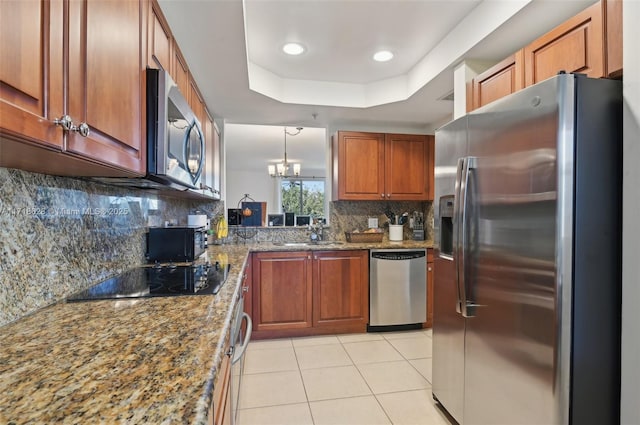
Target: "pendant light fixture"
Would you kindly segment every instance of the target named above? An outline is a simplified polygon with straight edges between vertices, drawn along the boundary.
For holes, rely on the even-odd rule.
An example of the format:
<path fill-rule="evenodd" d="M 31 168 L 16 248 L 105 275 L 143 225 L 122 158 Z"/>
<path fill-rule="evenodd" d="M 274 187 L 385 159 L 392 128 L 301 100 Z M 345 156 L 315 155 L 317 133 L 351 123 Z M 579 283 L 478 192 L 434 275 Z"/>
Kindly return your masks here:
<path fill-rule="evenodd" d="M 301 165 L 299 163 L 291 164 L 288 162 L 287 155 L 287 135 L 292 136 L 296 136 L 302 131 L 303 127 L 297 127 L 295 133 L 288 132 L 286 127 L 284 127 L 284 159 L 282 162 L 275 164 L 268 164 L 268 172 L 271 177 L 283 178 L 296 177 L 300 176 L 301 169 Z M 292 169 L 292 174 L 289 174 L 290 166 Z"/>

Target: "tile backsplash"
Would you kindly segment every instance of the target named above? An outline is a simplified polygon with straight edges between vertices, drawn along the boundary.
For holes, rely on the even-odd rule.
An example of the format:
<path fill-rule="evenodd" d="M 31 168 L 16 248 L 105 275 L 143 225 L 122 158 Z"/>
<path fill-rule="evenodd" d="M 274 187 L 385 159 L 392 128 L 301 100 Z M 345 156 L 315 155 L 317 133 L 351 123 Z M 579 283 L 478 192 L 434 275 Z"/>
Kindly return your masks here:
<path fill-rule="evenodd" d="M 0 167 L 0 326 L 10 322 L 131 267 L 145 262 L 145 235 L 148 225 L 160 225 L 169 220 L 176 220 L 179 225 L 186 225 L 187 214 L 197 211 L 213 216 L 225 210 L 222 202 L 172 198 L 152 192 L 106 185 L 86 180 L 44 175 Z"/>

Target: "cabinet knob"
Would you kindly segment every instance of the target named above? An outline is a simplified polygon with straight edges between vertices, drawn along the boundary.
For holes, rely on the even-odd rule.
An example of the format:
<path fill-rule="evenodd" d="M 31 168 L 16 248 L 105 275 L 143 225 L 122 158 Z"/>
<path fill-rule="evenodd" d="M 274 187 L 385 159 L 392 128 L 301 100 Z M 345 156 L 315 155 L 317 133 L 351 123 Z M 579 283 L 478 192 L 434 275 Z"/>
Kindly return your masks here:
<path fill-rule="evenodd" d="M 90 134 L 90 130 L 89 125 L 83 122 L 78 126 L 73 126 L 70 130 L 78 132 L 81 136 L 86 137 Z"/>
<path fill-rule="evenodd" d="M 387 198 L 390 198 L 391 196 L 390 192 L 389 194 L 388 192 L 386 195 Z"/>
<path fill-rule="evenodd" d="M 381 197 L 384 198 L 385 197 L 384 193 L 381 193 Z"/>
<path fill-rule="evenodd" d="M 428 271 L 432 271 L 432 267 L 428 267 Z"/>
<path fill-rule="evenodd" d="M 54 125 L 61 126 L 64 130 L 68 131 L 72 130 L 75 126 L 73 124 L 71 117 L 68 115 L 64 115 L 63 117 L 57 118 L 53 120 Z"/>
<path fill-rule="evenodd" d="M 243 292 L 248 292 L 249 288 L 248 286 L 243 286 L 242 289 Z"/>

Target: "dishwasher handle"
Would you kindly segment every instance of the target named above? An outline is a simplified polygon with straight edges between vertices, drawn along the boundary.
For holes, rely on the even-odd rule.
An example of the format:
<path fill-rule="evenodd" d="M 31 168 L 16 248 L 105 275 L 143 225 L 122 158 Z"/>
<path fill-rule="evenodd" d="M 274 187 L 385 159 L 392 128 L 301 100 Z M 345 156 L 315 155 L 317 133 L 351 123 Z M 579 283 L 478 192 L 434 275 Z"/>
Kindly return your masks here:
<path fill-rule="evenodd" d="M 416 251 L 399 251 L 401 252 L 393 251 L 381 251 L 371 252 L 371 258 L 375 259 L 390 260 L 394 261 L 399 260 L 408 260 L 426 257 L 426 250 L 418 250 Z"/>
<path fill-rule="evenodd" d="M 242 319 L 246 321 L 247 325 L 245 337 L 242 345 L 236 349 L 234 349 L 231 362 L 233 364 L 237 363 L 244 354 L 248 346 L 248 344 L 251 338 L 252 330 L 252 322 L 251 318 L 247 313 L 243 312 L 242 315 Z"/>

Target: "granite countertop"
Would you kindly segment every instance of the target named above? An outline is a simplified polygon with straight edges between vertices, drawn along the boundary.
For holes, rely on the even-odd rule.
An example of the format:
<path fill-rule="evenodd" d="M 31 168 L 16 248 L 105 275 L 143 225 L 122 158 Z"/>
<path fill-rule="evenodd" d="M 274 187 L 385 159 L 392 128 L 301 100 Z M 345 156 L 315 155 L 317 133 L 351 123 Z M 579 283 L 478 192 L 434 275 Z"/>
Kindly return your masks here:
<path fill-rule="evenodd" d="M 178 423 L 207 424 L 217 369 L 222 359 L 225 343 L 229 338 L 233 308 L 240 293 L 241 272 L 247 257 L 248 247 L 238 246 L 210 247 L 209 256 L 213 261 L 221 251 L 227 254 L 232 267 L 228 280 L 217 295 L 146 298 L 130 300 L 112 300 L 54 304 L 22 319 L 0 328 L 0 423 Z"/>
<path fill-rule="evenodd" d="M 0 423 L 179 423 L 206 424 L 217 373 L 229 336 L 234 307 L 240 294 L 242 271 L 250 251 L 315 250 L 337 250 L 387 248 L 431 248 L 431 241 L 405 241 L 374 244 L 354 243 L 295 246 L 285 246 L 268 243 L 211 246 L 207 254 L 212 261 L 219 259 L 218 254 L 226 254 L 232 267 L 227 282 L 217 295 L 146 298 L 130 300 L 109 300 L 54 304 L 0 329 Z"/>

